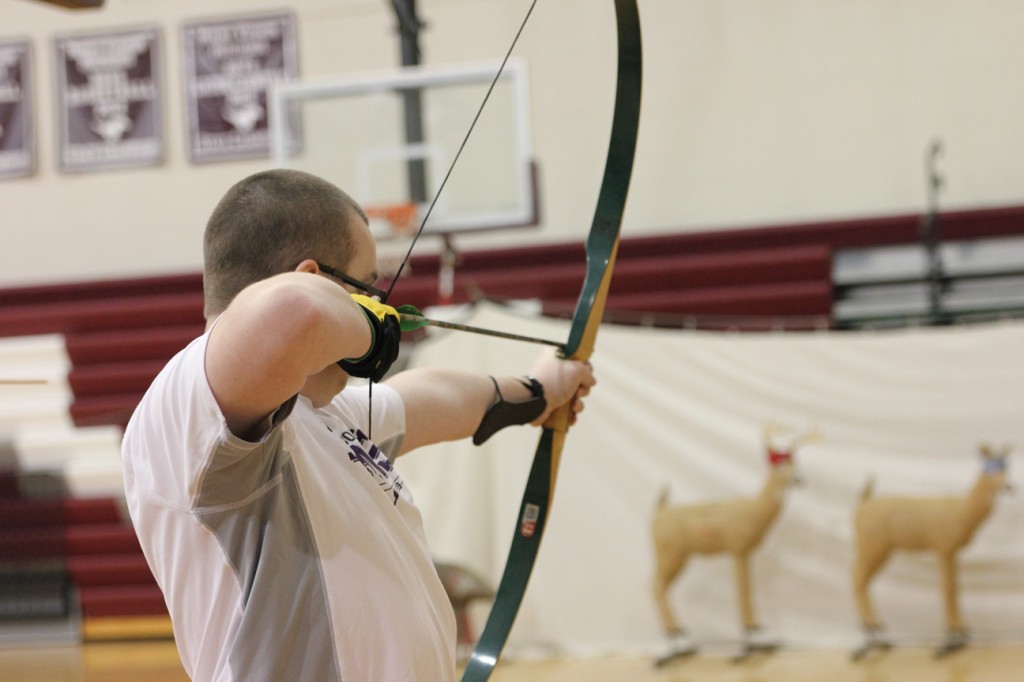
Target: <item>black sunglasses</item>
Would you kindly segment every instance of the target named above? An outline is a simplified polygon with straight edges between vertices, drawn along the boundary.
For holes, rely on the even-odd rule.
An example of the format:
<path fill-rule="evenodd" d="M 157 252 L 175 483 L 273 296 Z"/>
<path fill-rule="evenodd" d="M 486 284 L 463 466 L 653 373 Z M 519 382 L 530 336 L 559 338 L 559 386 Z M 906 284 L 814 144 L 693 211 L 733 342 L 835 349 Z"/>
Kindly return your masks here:
<path fill-rule="evenodd" d="M 365 293 L 382 301 L 387 297 L 387 292 L 384 290 L 360 281 L 349 276 L 322 263 L 317 262 L 318 268 L 328 275 L 337 279 Z"/>

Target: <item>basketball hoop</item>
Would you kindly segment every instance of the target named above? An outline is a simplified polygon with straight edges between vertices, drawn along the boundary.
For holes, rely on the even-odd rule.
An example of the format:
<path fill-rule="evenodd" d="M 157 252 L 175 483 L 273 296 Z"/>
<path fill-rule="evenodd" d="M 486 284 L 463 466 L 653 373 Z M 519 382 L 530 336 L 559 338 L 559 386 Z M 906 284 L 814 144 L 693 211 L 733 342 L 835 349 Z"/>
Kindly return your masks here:
<path fill-rule="evenodd" d="M 369 228 L 376 242 L 379 274 L 382 279 L 392 278 L 398 270 L 405 256 L 419 226 L 420 216 L 420 206 L 414 202 L 399 202 L 397 203 L 367 205 L 363 207 L 368 219 Z"/>
<path fill-rule="evenodd" d="M 416 202 L 405 202 L 403 203 L 385 204 L 364 206 L 364 210 L 370 222 L 371 229 L 375 222 L 385 225 L 392 235 L 409 236 L 418 228 L 419 206 Z M 375 234 L 375 237 L 383 236 Z"/>

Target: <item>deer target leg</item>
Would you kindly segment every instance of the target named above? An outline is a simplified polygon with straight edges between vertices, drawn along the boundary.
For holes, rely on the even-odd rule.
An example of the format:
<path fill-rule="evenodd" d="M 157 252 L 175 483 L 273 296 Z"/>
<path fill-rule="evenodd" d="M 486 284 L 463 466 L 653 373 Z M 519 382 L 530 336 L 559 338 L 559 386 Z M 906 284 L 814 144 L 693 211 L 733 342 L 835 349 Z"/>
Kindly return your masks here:
<path fill-rule="evenodd" d="M 750 578 L 749 555 L 745 553 L 734 555 L 734 573 L 737 593 L 741 611 L 741 618 L 744 631 L 748 633 L 759 628 L 754 611 Z"/>
<path fill-rule="evenodd" d="M 850 654 L 852 661 L 859 661 L 873 651 L 886 651 L 891 648 L 891 644 L 881 636 L 881 626 L 870 597 L 869 588 L 872 579 L 888 560 L 890 553 L 884 549 L 876 549 L 861 542 L 853 577 L 855 597 L 865 636 L 864 643 Z"/>
<path fill-rule="evenodd" d="M 941 657 L 955 652 L 965 647 L 967 643 L 967 634 L 961 618 L 958 600 L 958 582 L 956 557 L 955 553 L 941 553 L 939 557 L 945 609 L 947 624 L 947 639 L 935 653 L 935 657 Z"/>
<path fill-rule="evenodd" d="M 747 552 L 734 555 L 734 566 L 736 585 L 739 599 L 744 630 L 744 640 L 740 650 L 732 659 L 733 663 L 741 663 L 755 653 L 769 653 L 778 649 L 778 643 L 765 637 L 761 631 L 754 611 L 750 567 L 750 556 Z"/>
<path fill-rule="evenodd" d="M 953 633 L 962 633 L 965 629 L 961 617 L 958 600 L 958 581 L 956 555 L 952 553 L 942 553 L 939 557 L 941 574 L 942 574 L 944 603 L 948 632 Z"/>
<path fill-rule="evenodd" d="M 656 559 L 656 567 L 653 590 L 654 596 L 668 641 L 665 653 L 656 659 L 655 666 L 660 667 L 673 661 L 696 653 L 697 647 L 676 619 L 669 600 L 669 591 L 672 584 L 682 572 L 688 560 L 688 554 L 676 552 L 675 553 L 659 552 Z"/>
<path fill-rule="evenodd" d="M 671 554 L 663 553 L 658 553 L 656 560 L 656 567 L 653 585 L 653 595 L 657 606 L 664 630 L 670 637 L 683 631 L 672 610 L 669 598 L 669 591 L 673 583 L 685 567 L 689 555 L 676 553 Z"/>
<path fill-rule="evenodd" d="M 855 597 L 862 625 L 867 632 L 876 632 L 881 629 L 869 592 L 870 583 L 879 570 L 884 566 L 889 557 L 889 551 L 882 549 L 876 550 L 870 547 L 861 547 L 854 570 L 853 578 Z"/>

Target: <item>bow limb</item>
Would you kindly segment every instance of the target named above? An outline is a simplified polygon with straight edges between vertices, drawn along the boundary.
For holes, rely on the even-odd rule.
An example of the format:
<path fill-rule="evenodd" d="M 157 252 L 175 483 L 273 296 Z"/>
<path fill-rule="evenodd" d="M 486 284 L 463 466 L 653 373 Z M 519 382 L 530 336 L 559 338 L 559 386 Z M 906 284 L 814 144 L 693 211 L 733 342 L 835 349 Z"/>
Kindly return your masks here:
<path fill-rule="evenodd" d="M 640 27 L 636 0 L 615 0 L 618 35 L 618 71 L 613 124 L 605 168 L 594 217 L 586 243 L 587 270 L 562 357 L 587 362 L 594 349 L 597 332 L 602 319 L 618 246 L 622 219 L 631 177 L 639 123 L 642 62 Z M 565 405 L 554 412 L 544 424 L 526 486 L 508 560 L 487 623 L 467 665 L 461 682 L 482 682 L 488 679 L 501 653 L 519 608 L 535 561 L 553 497 L 561 455 L 571 418 L 571 405 Z"/>

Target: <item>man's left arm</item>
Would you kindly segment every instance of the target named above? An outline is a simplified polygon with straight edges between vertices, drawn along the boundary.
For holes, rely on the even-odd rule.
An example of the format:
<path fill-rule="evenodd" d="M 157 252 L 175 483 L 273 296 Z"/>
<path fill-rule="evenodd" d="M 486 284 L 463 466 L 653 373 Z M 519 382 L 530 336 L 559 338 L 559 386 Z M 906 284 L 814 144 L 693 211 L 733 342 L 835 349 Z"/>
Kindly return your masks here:
<path fill-rule="evenodd" d="M 385 382 L 402 397 L 405 410 L 406 428 L 400 455 L 422 446 L 471 437 L 478 431 L 486 414 L 501 400 L 511 403 L 534 402 L 538 384 L 543 392 L 543 409 L 530 423 L 541 425 L 551 412 L 567 403 L 572 403 L 573 417 L 583 409 L 583 399 L 596 382 L 589 364 L 559 359 L 545 352 L 535 363 L 529 374 L 517 376 L 492 376 L 470 371 L 429 368 L 412 369 L 395 375 Z"/>

